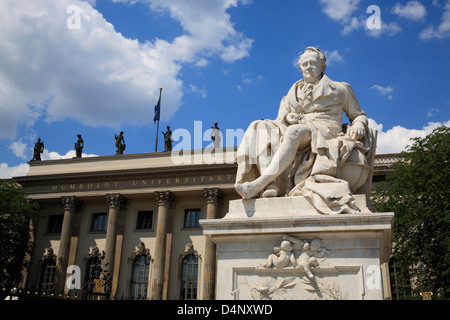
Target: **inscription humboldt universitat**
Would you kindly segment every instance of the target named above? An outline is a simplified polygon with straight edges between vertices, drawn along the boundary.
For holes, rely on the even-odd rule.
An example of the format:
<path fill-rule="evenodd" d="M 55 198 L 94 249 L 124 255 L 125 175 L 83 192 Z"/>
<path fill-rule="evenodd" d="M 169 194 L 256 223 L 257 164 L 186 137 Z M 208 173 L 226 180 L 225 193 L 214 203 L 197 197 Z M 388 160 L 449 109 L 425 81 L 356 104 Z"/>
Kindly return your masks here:
<path fill-rule="evenodd" d="M 234 183 L 235 179 L 235 174 L 215 174 L 213 175 L 190 176 L 178 177 L 156 178 L 123 180 L 111 181 L 97 181 L 77 183 L 73 183 L 55 184 L 49 185 L 44 189 L 38 190 L 41 192 L 62 192 L 85 191 L 101 190 L 124 189 L 129 189 L 168 186 L 197 185 L 215 183 Z"/>

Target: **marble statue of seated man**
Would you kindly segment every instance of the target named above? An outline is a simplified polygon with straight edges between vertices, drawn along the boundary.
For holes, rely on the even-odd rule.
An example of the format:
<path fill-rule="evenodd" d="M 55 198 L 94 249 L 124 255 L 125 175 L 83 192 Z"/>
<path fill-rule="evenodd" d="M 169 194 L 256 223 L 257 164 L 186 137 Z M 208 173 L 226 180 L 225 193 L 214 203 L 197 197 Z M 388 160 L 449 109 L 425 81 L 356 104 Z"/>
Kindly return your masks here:
<path fill-rule="evenodd" d="M 357 163 L 362 174 L 370 171 L 370 166 L 367 161 L 367 155 L 371 154 L 373 137 L 368 129 L 368 121 L 366 115 L 360 106 L 349 84 L 333 81 L 325 75 L 326 63 L 325 55 L 320 49 L 308 47 L 299 58 L 299 66 L 304 78 L 296 82 L 281 101 L 277 118 L 273 120 L 259 120 L 252 122 L 245 134 L 237 153 L 238 166 L 235 189 L 245 199 L 262 197 L 297 196 L 305 196 L 316 206 L 322 200 L 329 209 L 329 213 L 355 212 L 352 204 L 351 193 L 363 185 L 367 176 L 358 177 L 350 179 L 345 176 L 349 173 L 341 164 L 353 162 Z M 352 123 L 344 134 L 342 121 L 344 112 Z"/>

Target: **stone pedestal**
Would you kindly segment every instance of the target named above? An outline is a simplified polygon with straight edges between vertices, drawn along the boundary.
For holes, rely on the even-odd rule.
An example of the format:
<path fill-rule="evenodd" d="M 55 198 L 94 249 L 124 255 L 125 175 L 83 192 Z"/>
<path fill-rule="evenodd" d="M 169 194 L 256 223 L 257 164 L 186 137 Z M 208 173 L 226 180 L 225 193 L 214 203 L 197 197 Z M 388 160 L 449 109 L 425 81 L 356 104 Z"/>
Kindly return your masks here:
<path fill-rule="evenodd" d="M 364 207 L 365 196 L 356 196 L 362 210 L 360 214 L 321 215 L 302 197 L 294 197 L 230 201 L 228 214 L 222 219 L 200 221 L 204 234 L 209 236 L 216 244 L 217 260 L 216 300 L 273 299 L 337 299 L 352 300 L 381 299 L 390 296 L 388 278 L 382 275 L 386 272 L 392 246 L 393 213 L 373 213 Z"/>

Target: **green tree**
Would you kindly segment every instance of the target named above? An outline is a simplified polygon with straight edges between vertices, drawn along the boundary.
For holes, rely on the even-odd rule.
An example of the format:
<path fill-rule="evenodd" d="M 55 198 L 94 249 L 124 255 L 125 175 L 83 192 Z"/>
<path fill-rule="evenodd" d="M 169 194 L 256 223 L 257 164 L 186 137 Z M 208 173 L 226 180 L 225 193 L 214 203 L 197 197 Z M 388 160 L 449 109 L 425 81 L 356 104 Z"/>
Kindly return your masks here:
<path fill-rule="evenodd" d="M 22 279 L 22 270 L 28 266 L 25 260 L 26 254 L 31 254 L 33 246 L 31 239 L 31 233 L 35 226 L 40 215 L 40 211 L 38 203 L 31 200 L 25 195 L 21 186 L 13 180 L 0 180 L 0 284 L 8 293 L 13 285 L 18 285 Z"/>
<path fill-rule="evenodd" d="M 386 177 L 386 181 L 377 186 L 372 196 L 372 200 L 378 212 L 394 212 L 393 253 L 396 269 L 396 282 L 405 289 L 401 298 L 412 298 L 411 292 L 432 291 L 435 296 L 438 291 L 446 297 L 450 296 L 450 181 L 450 127 L 440 127 L 424 138 L 414 138 L 412 145 L 407 147 L 405 151 L 400 154 L 400 159 L 393 167 L 393 172 Z M 394 298 L 397 293 L 393 292 Z"/>

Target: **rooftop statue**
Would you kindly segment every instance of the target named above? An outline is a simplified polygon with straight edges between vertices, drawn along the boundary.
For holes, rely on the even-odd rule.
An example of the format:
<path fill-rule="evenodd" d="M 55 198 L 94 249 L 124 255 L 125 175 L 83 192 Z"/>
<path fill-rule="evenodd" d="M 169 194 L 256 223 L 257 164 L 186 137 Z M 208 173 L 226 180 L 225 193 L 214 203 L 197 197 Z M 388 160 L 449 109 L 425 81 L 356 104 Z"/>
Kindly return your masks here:
<path fill-rule="evenodd" d="M 273 120 L 257 120 L 251 123 L 245 134 L 237 153 L 238 168 L 235 187 L 236 191 L 245 199 L 264 197 L 304 196 L 316 209 L 325 214 L 342 213 L 354 213 L 358 211 L 352 194 L 365 185 L 371 172 L 371 159 L 375 151 L 374 138 L 376 133 L 368 127 L 368 121 L 366 115 L 360 106 L 349 83 L 333 81 L 325 75 L 326 57 L 320 49 L 309 46 L 299 58 L 298 63 L 304 78 L 296 82 L 281 101 L 277 118 Z M 351 126 L 345 127 L 342 123 L 344 111 L 351 122 Z"/>
<path fill-rule="evenodd" d="M 76 158 L 81 158 L 82 156 L 82 151 L 84 146 L 84 142 L 80 134 L 77 135 L 78 139 L 74 144 L 76 153 Z"/>
<path fill-rule="evenodd" d="M 172 132 L 169 125 L 168 127 L 167 125 L 167 130 L 166 132 L 162 132 L 164 137 L 164 143 L 165 151 L 172 151 L 172 143 L 173 141 L 172 136 Z"/>
<path fill-rule="evenodd" d="M 211 127 L 212 131 L 211 132 L 211 139 L 213 142 L 215 150 L 216 149 L 220 148 L 221 143 L 220 130 L 218 126 L 218 122 L 215 122 L 214 125 L 214 127 Z"/>
<path fill-rule="evenodd" d="M 44 144 L 40 137 L 38 140 L 35 145 L 33 151 L 33 157 L 31 161 L 41 161 L 41 155 L 44 151 Z"/>
<path fill-rule="evenodd" d="M 124 133 L 122 130 L 119 135 L 116 135 L 115 133 L 115 137 L 116 155 L 122 155 L 126 147 L 126 146 L 123 135 Z"/>

